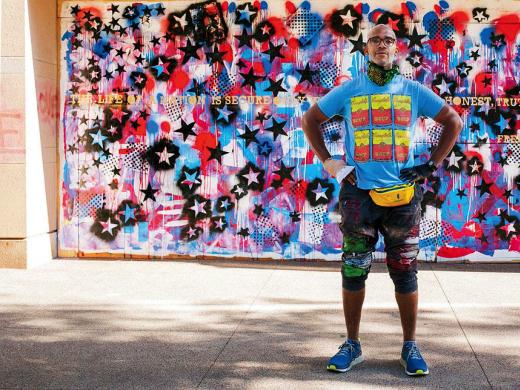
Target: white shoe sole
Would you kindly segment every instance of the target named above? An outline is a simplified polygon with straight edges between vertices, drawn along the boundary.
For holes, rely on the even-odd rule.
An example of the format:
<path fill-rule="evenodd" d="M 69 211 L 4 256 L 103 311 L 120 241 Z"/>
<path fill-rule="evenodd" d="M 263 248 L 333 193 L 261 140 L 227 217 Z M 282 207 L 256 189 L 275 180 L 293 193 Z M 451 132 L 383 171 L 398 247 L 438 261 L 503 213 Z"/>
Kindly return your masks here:
<path fill-rule="evenodd" d="M 363 355 L 358 356 L 360 357 L 355 358 L 347 368 L 341 369 L 338 368 L 334 365 L 329 365 L 327 366 L 327 370 L 335 372 L 346 372 L 348 371 L 358 364 L 362 363 L 364 360 L 364 359 Z"/>
<path fill-rule="evenodd" d="M 406 363 L 401 357 L 400 359 L 400 363 L 405 369 L 405 373 L 410 376 L 422 376 L 430 374 L 428 369 L 425 371 L 419 370 L 419 371 L 414 373 L 410 372 L 407 371 Z"/>

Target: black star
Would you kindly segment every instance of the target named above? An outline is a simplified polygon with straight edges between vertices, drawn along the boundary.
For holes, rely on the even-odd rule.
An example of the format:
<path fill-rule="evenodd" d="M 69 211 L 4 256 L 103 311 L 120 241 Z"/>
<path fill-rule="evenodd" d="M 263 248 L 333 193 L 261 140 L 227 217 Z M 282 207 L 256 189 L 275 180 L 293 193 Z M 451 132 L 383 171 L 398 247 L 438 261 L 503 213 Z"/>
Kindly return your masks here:
<path fill-rule="evenodd" d="M 116 167 L 114 167 L 112 171 L 114 176 L 118 175 L 119 177 L 120 175 L 120 169 Z"/>
<path fill-rule="evenodd" d="M 490 189 L 491 186 L 492 188 L 493 182 L 489 183 L 485 182 L 486 181 L 482 178 L 481 184 L 475 187 L 476 188 L 480 190 L 480 194 L 481 198 L 485 193 L 491 194 Z"/>
<path fill-rule="evenodd" d="M 458 195 L 461 200 L 463 196 L 464 197 L 467 196 L 464 189 L 459 189 L 457 192 L 457 197 Z"/>
<path fill-rule="evenodd" d="M 364 44 L 363 39 L 362 33 L 360 33 L 357 40 L 353 39 L 349 39 L 349 41 L 353 44 L 353 48 L 351 49 L 350 53 L 354 53 L 357 51 L 358 51 L 363 54 L 365 46 L 365 42 Z"/>
<path fill-rule="evenodd" d="M 247 68 L 247 66 L 242 59 L 240 59 L 237 61 L 237 65 L 240 69 Z"/>
<path fill-rule="evenodd" d="M 68 148 L 67 151 L 73 154 L 77 152 L 78 150 L 77 146 L 74 144 L 70 144 L 69 146 L 68 144 Z"/>
<path fill-rule="evenodd" d="M 477 218 L 481 224 L 485 219 L 486 221 L 485 213 L 479 212 L 477 216 L 474 218 Z"/>
<path fill-rule="evenodd" d="M 278 135 L 283 135 L 287 136 L 287 134 L 283 129 L 283 128 L 287 122 L 285 121 L 278 123 L 273 117 L 272 120 L 272 126 L 264 129 L 267 131 L 273 132 L 273 135 L 275 142 Z"/>
<path fill-rule="evenodd" d="M 194 58 L 200 60 L 199 53 L 198 55 L 197 50 L 201 48 L 202 46 L 192 44 L 191 39 L 188 38 L 185 47 L 179 47 L 179 49 L 185 53 L 183 59 L 182 63 L 183 65 L 187 63 L 191 58 Z"/>
<path fill-rule="evenodd" d="M 503 194 L 504 197 L 507 198 L 511 197 L 512 195 L 512 190 L 506 190 Z"/>
<path fill-rule="evenodd" d="M 483 84 L 486 88 L 486 86 L 490 86 L 491 84 L 492 78 L 486 76 L 482 81 Z"/>
<path fill-rule="evenodd" d="M 112 30 L 116 31 L 116 25 L 119 29 L 117 30 L 121 30 L 122 26 L 119 23 L 120 18 L 112 18 L 110 22 L 111 27 L 112 25 Z"/>
<path fill-rule="evenodd" d="M 269 49 L 265 51 L 264 51 L 261 53 L 268 54 L 269 54 L 270 60 L 270 62 L 273 62 L 276 57 L 282 58 L 286 58 L 281 54 L 281 48 L 285 45 L 281 44 L 277 46 L 273 45 L 271 41 L 269 41 Z"/>
<path fill-rule="evenodd" d="M 116 71 L 120 74 L 124 72 L 125 72 L 125 66 L 123 64 L 119 65 L 119 63 L 116 69 Z"/>
<path fill-rule="evenodd" d="M 153 189 L 150 183 L 148 183 L 148 185 L 146 189 L 144 190 L 140 190 L 141 192 L 145 194 L 145 196 L 143 202 L 146 202 L 147 199 L 150 199 L 155 202 L 156 201 L 155 194 L 155 193 L 159 191 L 159 189 Z"/>
<path fill-rule="evenodd" d="M 281 84 L 282 84 L 284 80 L 282 76 L 281 80 L 275 81 L 270 78 L 269 79 L 270 86 L 264 90 L 267 91 L 271 91 L 275 97 L 277 96 L 279 92 L 287 92 L 287 90 L 282 87 Z"/>
<path fill-rule="evenodd" d="M 138 40 L 132 45 L 134 46 L 134 50 L 141 51 L 143 47 L 142 41 Z"/>
<path fill-rule="evenodd" d="M 280 239 L 282 244 L 288 244 L 290 241 L 290 236 L 289 234 L 284 232 L 281 236 Z"/>
<path fill-rule="evenodd" d="M 216 62 L 220 63 L 220 64 L 224 65 L 223 55 L 227 53 L 227 51 L 223 51 L 223 52 L 218 51 L 218 47 L 215 45 L 213 49 L 213 52 L 204 52 L 206 53 L 206 57 L 210 60 L 210 65 L 212 65 Z"/>
<path fill-rule="evenodd" d="M 508 165 L 508 164 L 507 160 L 508 156 L 503 157 L 505 156 L 500 155 L 499 160 L 497 162 L 503 167 L 504 165 Z"/>
<path fill-rule="evenodd" d="M 475 51 L 471 50 L 470 53 L 470 57 L 474 60 L 476 61 L 480 56 L 478 49 L 474 50 Z"/>
<path fill-rule="evenodd" d="M 116 179 L 113 179 L 111 183 L 109 183 L 109 187 L 113 190 L 116 190 L 118 187 L 118 183 Z"/>
<path fill-rule="evenodd" d="M 95 167 L 99 167 L 101 165 L 101 161 L 100 158 L 96 159 L 95 157 L 93 160 L 93 166 Z"/>
<path fill-rule="evenodd" d="M 468 72 L 473 68 L 465 63 L 467 62 L 462 62 L 456 66 L 457 71 L 460 78 L 465 78 L 468 76 Z"/>
<path fill-rule="evenodd" d="M 111 14 L 118 12 L 119 12 L 119 6 L 117 5 L 112 4 L 110 5 L 112 6 L 107 9 L 113 13 Z"/>
<path fill-rule="evenodd" d="M 283 179 L 287 179 L 291 181 L 295 181 L 291 174 L 295 167 L 286 167 L 283 161 L 281 161 L 281 166 L 279 170 L 273 171 L 273 173 L 278 175 L 283 183 Z"/>
<path fill-rule="evenodd" d="M 427 35 L 425 34 L 418 34 L 415 26 L 414 27 L 412 34 L 407 36 L 410 42 L 409 43 L 408 48 L 411 48 L 416 45 L 422 48 L 423 48 L 423 46 L 421 40 Z"/>
<path fill-rule="evenodd" d="M 247 46 L 250 48 L 252 48 L 251 43 L 252 37 L 253 36 L 248 34 L 245 28 L 241 31 L 243 32 L 239 35 L 237 35 L 233 36 L 239 40 L 239 48 L 241 48 L 243 46 Z"/>
<path fill-rule="evenodd" d="M 157 17 L 158 15 L 162 15 L 166 14 L 164 12 L 166 8 L 161 5 L 163 4 L 160 4 L 156 9 L 157 13 Z"/>
<path fill-rule="evenodd" d="M 260 80 L 261 80 L 265 77 L 261 76 L 257 76 L 252 73 L 254 72 L 253 68 L 252 66 L 247 73 L 243 73 L 239 72 L 241 76 L 245 79 L 244 80 L 241 85 L 242 88 L 246 85 L 250 85 L 253 90 L 255 90 L 255 83 Z"/>
<path fill-rule="evenodd" d="M 480 138 L 482 137 L 477 136 L 477 141 L 474 145 L 474 147 L 479 148 L 481 146 L 486 144 L 489 138 L 485 137 Z"/>
<path fill-rule="evenodd" d="M 292 222 L 299 222 L 301 220 L 300 215 L 300 214 L 295 211 L 294 211 L 290 213 L 290 215 Z"/>
<path fill-rule="evenodd" d="M 118 57 L 118 56 L 122 58 L 123 58 L 124 53 L 125 55 L 124 51 L 122 47 L 118 48 L 120 49 L 116 49 L 116 56 L 114 57 Z"/>
<path fill-rule="evenodd" d="M 306 95 L 302 92 L 300 91 L 296 96 L 296 101 L 297 99 L 299 103 L 304 103 L 302 102 L 307 101 L 307 99 Z"/>
<path fill-rule="evenodd" d="M 263 206 L 259 204 L 255 205 L 253 213 L 259 217 L 263 214 L 264 210 Z"/>
<path fill-rule="evenodd" d="M 187 141 L 186 140 L 189 136 L 190 135 L 196 135 L 196 134 L 193 130 L 193 128 L 195 124 L 195 122 L 188 124 L 182 119 L 181 120 L 181 127 L 174 132 L 180 132 L 183 136 L 183 141 Z"/>
<path fill-rule="evenodd" d="M 310 67 L 309 63 L 307 63 L 304 69 L 296 69 L 297 72 L 300 73 L 301 77 L 300 78 L 299 83 L 304 83 L 302 82 L 307 81 L 314 86 L 313 77 L 317 72 L 310 69 Z"/>
<path fill-rule="evenodd" d="M 221 165 L 221 160 L 222 156 L 227 154 L 230 152 L 223 151 L 221 148 L 220 142 L 219 141 L 216 148 L 208 148 L 210 151 L 210 156 L 208 159 L 208 161 L 214 159 L 218 161 Z"/>
<path fill-rule="evenodd" d="M 471 131 L 474 132 L 480 131 L 480 124 L 476 123 L 477 122 L 472 122 L 472 124 L 470 126 Z"/>
<path fill-rule="evenodd" d="M 79 5 L 76 5 L 71 7 L 71 14 L 75 16 L 79 13 L 80 9 Z"/>
<path fill-rule="evenodd" d="M 84 16 L 83 18 L 87 20 L 87 21 L 91 19 L 92 17 L 92 13 L 90 11 L 86 11 L 84 12 Z"/>
<path fill-rule="evenodd" d="M 254 118 L 262 123 L 266 120 L 270 119 L 268 118 L 266 113 L 262 111 L 263 112 L 258 112 L 257 116 Z"/>
<path fill-rule="evenodd" d="M 155 37 L 155 36 L 149 41 L 152 43 L 154 47 L 158 45 L 160 45 L 160 37 Z"/>
<path fill-rule="evenodd" d="M 193 82 L 193 86 L 191 89 L 187 90 L 187 92 L 191 92 L 195 94 L 196 96 L 200 96 L 204 94 L 205 92 L 205 90 L 206 82 L 199 83 L 198 81 L 194 79 Z"/>
<path fill-rule="evenodd" d="M 136 61 L 135 64 L 138 65 L 136 64 L 140 64 L 142 65 L 145 58 L 141 55 L 136 57 Z"/>
<path fill-rule="evenodd" d="M 239 232 L 237 234 L 245 238 L 250 235 L 249 230 L 248 228 L 241 228 Z"/>
<path fill-rule="evenodd" d="M 495 69 L 497 67 L 496 60 L 492 60 L 488 62 L 488 67 L 491 69 Z"/>
<path fill-rule="evenodd" d="M 251 131 L 247 125 L 245 125 L 245 132 L 242 134 L 238 136 L 246 141 L 246 147 L 248 147 L 252 141 L 258 143 L 258 140 L 256 139 L 256 135 L 259 131 L 259 129 L 258 129 Z"/>

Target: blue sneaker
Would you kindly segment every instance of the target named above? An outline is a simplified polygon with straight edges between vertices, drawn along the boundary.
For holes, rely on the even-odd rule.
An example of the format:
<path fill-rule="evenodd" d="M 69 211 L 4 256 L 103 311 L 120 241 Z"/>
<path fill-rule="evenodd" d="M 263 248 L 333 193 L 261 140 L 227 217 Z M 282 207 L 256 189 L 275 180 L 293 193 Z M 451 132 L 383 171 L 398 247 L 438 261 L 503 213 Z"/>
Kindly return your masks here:
<path fill-rule="evenodd" d="M 364 359 L 362 355 L 361 346 L 359 342 L 349 339 L 339 347 L 339 352 L 334 355 L 329 361 L 327 366 L 327 370 L 331 371 L 340 372 L 345 372 L 350 370 L 354 366 L 364 361 Z"/>
<path fill-rule="evenodd" d="M 414 341 L 406 341 L 403 345 L 400 361 L 401 364 L 405 369 L 406 374 L 410 376 L 420 376 L 429 374 L 429 372 L 427 364 L 421 355 L 419 349 L 417 345 Z"/>

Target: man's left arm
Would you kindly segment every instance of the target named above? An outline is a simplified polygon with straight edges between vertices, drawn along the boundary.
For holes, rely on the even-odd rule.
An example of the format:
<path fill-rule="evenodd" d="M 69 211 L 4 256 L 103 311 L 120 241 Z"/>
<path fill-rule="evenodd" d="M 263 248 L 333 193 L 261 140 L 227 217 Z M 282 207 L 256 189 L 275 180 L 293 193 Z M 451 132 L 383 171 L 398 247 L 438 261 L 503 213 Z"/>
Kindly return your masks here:
<path fill-rule="evenodd" d="M 402 169 L 400 172 L 400 178 L 405 181 L 416 181 L 426 178 L 432 174 L 442 162 L 454 146 L 463 126 L 462 120 L 455 110 L 448 105 L 444 105 L 439 112 L 433 119 L 444 127 L 439 140 L 438 145 L 434 150 L 428 162 L 424 164 L 419 165 L 409 168 Z"/>

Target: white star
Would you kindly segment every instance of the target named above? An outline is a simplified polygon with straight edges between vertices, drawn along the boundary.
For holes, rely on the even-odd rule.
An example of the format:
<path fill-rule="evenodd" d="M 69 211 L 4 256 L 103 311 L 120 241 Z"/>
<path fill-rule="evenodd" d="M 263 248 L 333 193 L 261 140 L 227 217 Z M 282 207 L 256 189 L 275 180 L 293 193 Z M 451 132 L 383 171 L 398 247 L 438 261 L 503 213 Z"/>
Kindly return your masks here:
<path fill-rule="evenodd" d="M 478 172 L 479 170 L 479 165 L 477 161 L 476 161 L 471 165 L 470 166 L 472 170 L 471 172 L 473 173 L 474 172 Z"/>
<path fill-rule="evenodd" d="M 445 93 L 451 94 L 450 93 L 449 88 L 451 87 L 452 83 L 446 83 L 445 79 L 443 78 L 442 77 L 442 81 L 440 86 L 438 86 L 440 94 L 441 95 Z"/>
<path fill-rule="evenodd" d="M 461 77 L 462 75 L 467 76 L 467 73 L 471 68 L 466 65 L 464 66 L 459 68 L 460 73 Z"/>
<path fill-rule="evenodd" d="M 93 78 L 93 79 L 98 77 L 98 72 L 94 70 L 93 69 L 90 73 L 92 78 Z"/>
<path fill-rule="evenodd" d="M 475 17 L 474 15 L 474 19 L 478 21 L 479 23 L 486 19 L 486 17 L 484 15 L 484 11 L 477 11 Z"/>
<path fill-rule="evenodd" d="M 248 6 L 246 5 L 245 9 L 243 10 L 239 10 L 240 16 L 238 20 L 238 21 L 243 20 L 247 20 L 245 21 L 250 22 L 250 16 L 254 13 L 250 11 Z"/>
<path fill-rule="evenodd" d="M 454 153 L 456 152 L 452 152 L 449 157 L 449 162 L 448 167 L 449 167 L 453 166 L 458 168 L 458 162 L 464 157 L 460 156 L 458 156 Z"/>
<path fill-rule="evenodd" d="M 219 219 L 215 221 L 215 225 L 218 229 L 223 230 L 224 223 L 223 219 L 219 218 Z"/>
<path fill-rule="evenodd" d="M 413 65 L 416 65 L 421 63 L 420 59 L 422 58 L 418 55 L 416 54 L 412 57 L 411 58 L 413 62 Z"/>
<path fill-rule="evenodd" d="M 488 113 L 491 108 L 491 107 L 488 101 L 486 99 L 486 102 L 482 105 L 480 106 L 478 111 L 481 112 L 485 112 L 485 115 L 488 115 Z"/>
<path fill-rule="evenodd" d="M 107 131 L 111 134 L 113 135 L 117 133 L 117 128 L 113 126 L 110 126 L 110 127 Z"/>
<path fill-rule="evenodd" d="M 235 192 L 237 196 L 238 196 L 242 195 L 245 191 L 242 187 L 238 186 L 237 185 Z"/>
<path fill-rule="evenodd" d="M 349 8 L 346 15 L 340 15 L 343 20 L 342 25 L 348 24 L 350 28 L 353 28 L 353 26 L 352 22 L 358 18 L 352 16 Z"/>
<path fill-rule="evenodd" d="M 141 75 L 138 75 L 135 80 L 135 81 L 137 84 L 141 84 L 144 80 Z"/>
<path fill-rule="evenodd" d="M 165 146 L 162 152 L 155 152 L 160 158 L 158 163 L 165 162 L 169 165 L 171 165 L 169 159 L 175 154 L 173 153 L 169 153 L 166 146 Z"/>
<path fill-rule="evenodd" d="M 312 191 L 313 192 L 316 194 L 316 201 L 323 197 L 324 198 L 327 200 L 328 200 L 326 193 L 327 188 L 324 189 L 319 182 L 318 185 L 317 189 Z"/>
<path fill-rule="evenodd" d="M 176 22 L 180 24 L 181 28 L 184 30 L 186 26 L 188 23 L 186 19 L 187 16 L 185 12 L 184 15 L 182 17 L 174 16 L 176 15 L 172 16 L 175 18 Z"/>
<path fill-rule="evenodd" d="M 194 205 L 188 209 L 194 210 L 193 211 L 195 212 L 195 216 L 196 218 L 199 213 L 201 214 L 203 214 L 205 213 L 204 208 L 206 201 L 199 203 L 195 198 L 194 203 Z"/>
<path fill-rule="evenodd" d="M 514 226 L 514 223 L 510 223 L 501 227 L 506 233 L 508 236 L 511 233 L 516 233 L 516 230 Z"/>
<path fill-rule="evenodd" d="M 116 224 L 111 223 L 110 217 L 109 217 L 106 222 L 100 222 L 103 227 L 102 233 L 107 232 L 111 235 L 113 235 L 113 234 L 112 230 L 118 225 Z"/>
<path fill-rule="evenodd" d="M 191 227 L 190 227 L 188 231 L 187 230 L 187 234 L 188 234 L 190 238 L 196 235 L 196 230 Z"/>
<path fill-rule="evenodd" d="M 250 167 L 249 173 L 246 175 L 243 176 L 248 179 L 248 185 L 249 185 L 254 182 L 255 183 L 259 183 L 258 181 L 258 177 L 260 174 L 260 172 L 254 172 L 252 168 Z"/>
<path fill-rule="evenodd" d="M 196 176 L 198 176 L 197 175 L 196 171 L 195 173 L 191 174 L 186 173 L 185 176 L 186 176 L 185 180 L 182 181 L 182 184 L 187 185 L 188 185 L 190 189 L 191 189 L 194 184 L 200 184 L 200 182 Z"/>
<path fill-rule="evenodd" d="M 226 109 L 226 107 L 225 105 L 222 109 L 218 108 L 217 109 L 217 110 L 219 113 L 217 120 L 222 119 L 229 123 L 229 116 L 234 113 L 233 112 Z"/>

